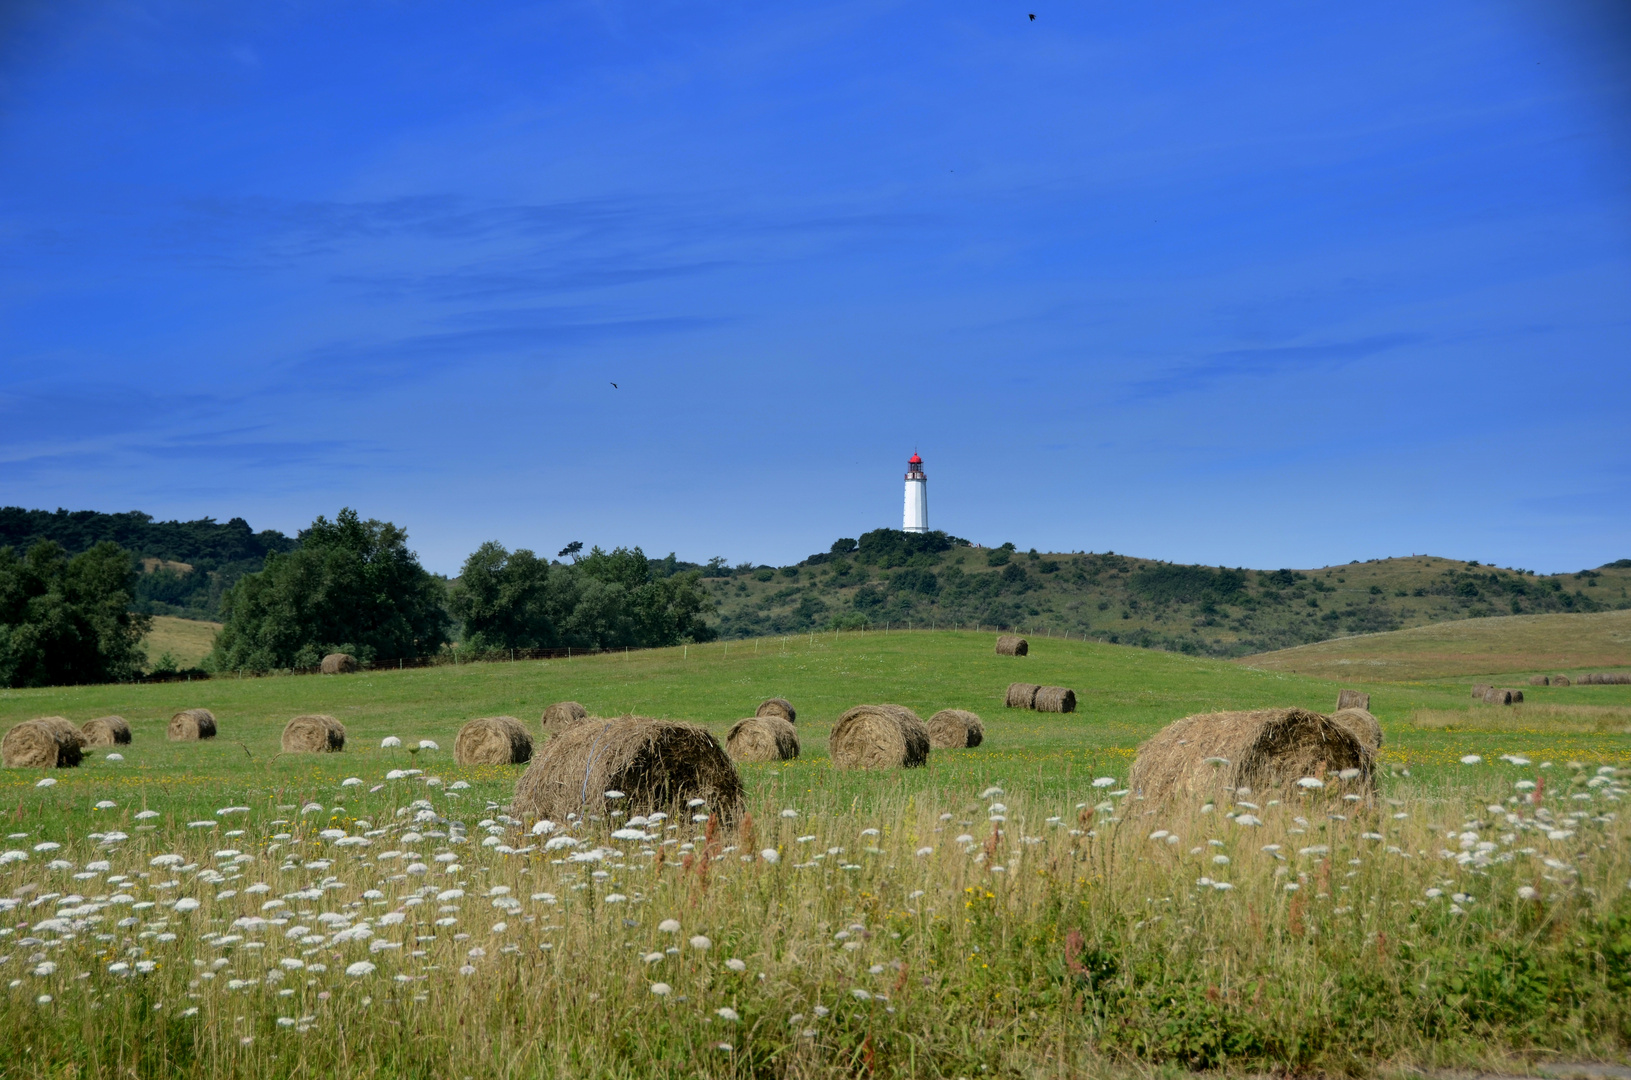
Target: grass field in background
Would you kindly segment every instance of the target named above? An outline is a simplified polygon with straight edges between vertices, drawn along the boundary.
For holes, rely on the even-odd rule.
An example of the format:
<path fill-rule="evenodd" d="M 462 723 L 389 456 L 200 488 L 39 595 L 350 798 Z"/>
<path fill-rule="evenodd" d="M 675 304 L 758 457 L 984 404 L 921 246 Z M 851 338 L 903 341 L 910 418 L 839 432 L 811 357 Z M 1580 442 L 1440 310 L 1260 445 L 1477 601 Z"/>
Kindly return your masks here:
<path fill-rule="evenodd" d="M 577 659 L 376 672 L 0 692 L 0 728 L 36 715 L 125 715 L 134 743 L 91 752 L 80 769 L 0 772 L 0 1020 L 25 1052 L 4 1070 L 16 1075 L 512 1077 L 1147 1076 L 1154 1067 L 1357 1074 L 1421 1067 L 1514 1068 L 1536 1056 L 1616 1057 L 1631 1043 L 1631 824 L 1617 815 L 1631 761 L 1631 686 L 1531 688 L 1521 710 L 1471 704 L 1467 678 L 1352 683 L 1112 645 L 1033 637 L 1028 658 L 995 657 L 990 633 L 831 633 Z M 503 814 L 523 767 L 455 767 L 450 752 L 461 721 L 502 712 L 529 723 L 552 701 L 703 723 L 719 735 L 769 695 L 794 701 L 804 753 L 796 762 L 742 766 L 752 824 L 735 833 L 677 820 L 618 838 L 591 822 L 561 850 Z M 1339 684 L 1367 690 L 1387 735 L 1377 800 L 1346 801 L 1342 789 L 1231 805 L 1145 807 L 1121 788 L 1137 744 L 1172 719 L 1203 710 L 1294 705 L 1331 710 Z M 877 774 L 832 769 L 825 738 L 838 714 L 858 702 L 970 708 L 985 717 L 984 746 L 932 753 L 927 768 Z M 281 726 L 301 712 L 331 712 L 349 729 L 343 754 L 278 756 Z M 1002 709 L 1002 692 L 1013 679 L 1073 687 L 1079 711 L 1061 716 Z M 221 737 L 188 745 L 163 738 L 170 713 L 194 705 L 216 712 Z M 440 751 L 381 750 L 384 735 L 439 741 Z"/>
<path fill-rule="evenodd" d="M 142 642 L 150 667 L 164 654 L 169 653 L 179 669 L 195 668 L 213 648 L 215 637 L 222 627 L 221 623 L 193 620 L 161 615 L 152 617 L 152 628 Z"/>
<path fill-rule="evenodd" d="M 1631 667 L 1631 610 L 1584 614 L 1553 614 L 1474 619 L 1439 623 L 1391 632 L 1341 638 L 1240 658 L 1235 663 L 1255 668 L 1337 679 L 1396 681 L 1502 674 L 1520 681 L 1530 675 L 1576 675 L 1582 672 Z"/>

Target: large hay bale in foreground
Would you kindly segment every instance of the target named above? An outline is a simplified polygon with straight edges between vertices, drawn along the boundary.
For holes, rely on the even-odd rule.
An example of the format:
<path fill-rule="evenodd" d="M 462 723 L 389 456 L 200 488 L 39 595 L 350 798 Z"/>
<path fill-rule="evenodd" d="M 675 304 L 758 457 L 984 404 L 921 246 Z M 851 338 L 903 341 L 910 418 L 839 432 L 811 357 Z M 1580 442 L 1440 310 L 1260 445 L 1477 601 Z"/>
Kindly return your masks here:
<path fill-rule="evenodd" d="M 1356 708 L 1368 711 L 1370 706 L 1370 694 L 1351 689 L 1341 689 L 1336 707 L 1338 711 L 1350 708 Z"/>
<path fill-rule="evenodd" d="M 1550 677 L 1550 685 L 1554 687 L 1567 687 L 1571 685 L 1571 681 L 1567 676 L 1561 675 L 1554 675 Z"/>
<path fill-rule="evenodd" d="M 1028 642 L 1025 638 L 1015 635 L 1000 635 L 997 640 L 995 648 L 996 654 L 1002 656 L 1028 656 Z"/>
<path fill-rule="evenodd" d="M 931 746 L 928 728 L 916 713 L 902 705 L 859 705 L 845 712 L 834 725 L 829 736 L 829 755 L 837 768 L 886 769 L 921 766 L 926 763 Z"/>
<path fill-rule="evenodd" d="M 534 758 L 518 782 L 512 814 L 564 822 L 568 814 L 606 813 L 606 790 L 623 792 L 616 808 L 632 814 L 659 810 L 690 815 L 685 802 L 702 798 L 708 810 L 730 823 L 740 814 L 743 794 L 740 776 L 715 738 L 703 727 L 628 715 L 616 719 L 578 724 L 558 733 Z"/>
<path fill-rule="evenodd" d="M 1042 688 L 1037 684 L 1017 682 L 1009 684 L 1005 697 L 1005 707 L 1029 709 L 1033 707 L 1036 694 Z"/>
<path fill-rule="evenodd" d="M 193 741 L 215 737 L 217 733 L 216 719 L 210 710 L 201 708 L 183 710 L 173 715 L 168 725 L 167 736 L 170 741 Z"/>
<path fill-rule="evenodd" d="M 521 720 L 508 716 L 497 716 L 470 720 L 462 726 L 457 735 L 454 746 L 455 762 L 460 765 L 506 765 L 526 763 L 531 760 L 533 752 L 533 739 Z"/>
<path fill-rule="evenodd" d="M 352 673 L 358 670 L 358 660 L 349 654 L 339 653 L 332 653 L 324 656 L 320 663 L 320 673 L 325 674 L 333 674 Z"/>
<path fill-rule="evenodd" d="M 779 716 L 785 719 L 790 723 L 796 723 L 796 712 L 792 704 L 784 698 L 773 698 L 763 701 L 756 710 L 755 716 L 761 717 L 770 716 Z"/>
<path fill-rule="evenodd" d="M 764 762 L 790 760 L 799 757 L 800 745 L 796 730 L 792 722 L 780 715 L 762 714 L 740 720 L 729 730 L 724 747 L 729 755 L 735 761 Z"/>
<path fill-rule="evenodd" d="M 36 718 L 35 722 L 49 726 L 62 738 L 72 743 L 77 749 L 82 750 L 89 745 L 87 735 L 78 727 L 64 717 L 56 716 Z"/>
<path fill-rule="evenodd" d="M 133 738 L 128 722 L 117 714 L 88 720 L 80 728 L 85 746 L 104 746 L 129 744 Z"/>
<path fill-rule="evenodd" d="M 545 709 L 541 716 L 541 725 L 546 733 L 563 730 L 586 720 L 589 714 L 583 705 L 575 701 L 564 701 L 553 704 Z"/>
<path fill-rule="evenodd" d="M 983 723 L 978 715 L 969 711 L 957 709 L 942 709 L 931 716 L 927 722 L 931 746 L 935 748 L 973 748 L 979 746 L 983 740 Z"/>
<path fill-rule="evenodd" d="M 46 768 L 75 767 L 80 763 L 82 756 L 81 743 L 69 732 L 78 731 L 64 718 L 50 717 L 22 722 L 10 729 L 0 741 L 0 760 L 6 768 Z"/>
<path fill-rule="evenodd" d="M 1527 681 L 1528 685 L 1535 686 L 1550 686 L 1550 680 L 1548 676 L 1542 675 L 1530 676 Z"/>
<path fill-rule="evenodd" d="M 1043 686 L 1039 688 L 1034 696 L 1032 707 L 1037 711 L 1059 713 L 1073 712 L 1076 705 L 1076 696 L 1073 690 L 1062 687 Z"/>
<path fill-rule="evenodd" d="M 1383 746 L 1384 736 L 1378 720 L 1368 709 L 1353 707 L 1339 709 L 1330 716 L 1331 721 L 1345 727 L 1373 752 Z"/>
<path fill-rule="evenodd" d="M 286 725 L 281 738 L 281 752 L 286 753 L 319 753 L 338 752 L 344 749 L 346 734 L 343 724 L 334 717 L 323 714 L 310 714 L 295 717 Z"/>
<path fill-rule="evenodd" d="M 1212 796 L 1220 790 L 1246 787 L 1258 792 L 1278 790 L 1323 770 L 1328 781 L 1343 769 L 1359 769 L 1359 776 L 1345 786 L 1345 790 L 1370 792 L 1374 784 L 1374 754 L 1346 727 L 1321 714 L 1302 709 L 1284 708 L 1193 715 L 1171 723 L 1140 747 L 1129 776 L 1129 786 L 1149 799 Z"/>

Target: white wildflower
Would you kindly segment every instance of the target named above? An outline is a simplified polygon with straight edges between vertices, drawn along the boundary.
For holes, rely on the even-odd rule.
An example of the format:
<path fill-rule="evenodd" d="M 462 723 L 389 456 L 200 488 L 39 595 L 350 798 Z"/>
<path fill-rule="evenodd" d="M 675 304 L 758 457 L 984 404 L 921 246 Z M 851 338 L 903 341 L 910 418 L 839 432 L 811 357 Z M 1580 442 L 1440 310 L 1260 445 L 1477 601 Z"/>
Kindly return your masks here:
<path fill-rule="evenodd" d="M 650 985 L 650 992 L 654 995 L 661 997 L 666 997 L 673 991 L 669 984 L 662 982 L 655 982 Z"/>
<path fill-rule="evenodd" d="M 681 925 L 679 921 L 671 918 L 663 920 L 659 923 L 657 928 L 660 932 L 669 933 L 678 933 L 681 929 Z"/>
<path fill-rule="evenodd" d="M 362 977 L 373 973 L 376 969 L 376 965 L 370 961 L 362 960 L 352 962 L 345 970 L 346 975 L 353 977 Z"/>
<path fill-rule="evenodd" d="M 745 972 L 747 967 L 745 961 L 737 958 L 730 958 L 725 962 L 725 966 L 732 971 L 739 973 Z"/>
<path fill-rule="evenodd" d="M 711 948 L 712 944 L 711 939 L 703 935 L 695 935 L 690 938 L 688 943 L 692 949 L 700 952 L 704 952 Z"/>

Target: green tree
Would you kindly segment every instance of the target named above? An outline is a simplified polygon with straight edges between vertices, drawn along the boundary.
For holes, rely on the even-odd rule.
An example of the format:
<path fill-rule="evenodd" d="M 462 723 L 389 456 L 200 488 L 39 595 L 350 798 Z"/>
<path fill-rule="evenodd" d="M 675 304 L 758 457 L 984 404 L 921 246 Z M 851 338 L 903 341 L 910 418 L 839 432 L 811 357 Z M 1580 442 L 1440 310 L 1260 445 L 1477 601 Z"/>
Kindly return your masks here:
<path fill-rule="evenodd" d="M 555 647 L 580 642 L 567 640 L 570 617 L 579 600 L 579 586 L 570 568 L 551 564 L 524 548 L 511 553 L 496 542 L 486 542 L 468 557 L 450 595 L 450 610 L 464 624 L 463 644 L 473 649 Z"/>
<path fill-rule="evenodd" d="M 299 535 L 300 547 L 292 552 L 269 555 L 264 571 L 241 578 L 222 601 L 227 621 L 206 664 L 215 670 L 263 671 L 316 665 L 325 653 L 341 651 L 365 660 L 432 655 L 448 640 L 444 589 L 407 548 L 407 533 L 392 523 L 362 519 L 348 507 L 331 522 L 321 516 Z"/>
<path fill-rule="evenodd" d="M 54 540 L 34 543 L 21 558 L 12 547 L 0 548 L 0 686 L 31 687 L 129 680 L 140 673 L 143 657 L 140 643 L 150 627 L 150 618 L 130 612 L 137 574 L 133 556 L 115 543 L 103 541 L 70 559 Z"/>

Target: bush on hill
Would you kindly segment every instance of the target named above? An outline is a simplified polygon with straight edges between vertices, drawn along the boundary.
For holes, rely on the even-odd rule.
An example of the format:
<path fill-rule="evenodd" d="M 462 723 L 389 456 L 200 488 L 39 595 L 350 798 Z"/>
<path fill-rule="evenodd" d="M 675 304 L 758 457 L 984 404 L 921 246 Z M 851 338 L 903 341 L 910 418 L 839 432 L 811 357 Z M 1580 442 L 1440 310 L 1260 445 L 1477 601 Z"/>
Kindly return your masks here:
<path fill-rule="evenodd" d="M 35 542 L 21 558 L 12 547 L 0 547 L 0 687 L 29 687 L 122 681 L 139 675 L 144 657 L 139 644 L 149 628 L 149 617 L 129 611 L 137 573 L 131 554 L 112 542 L 102 541 L 71 557 L 53 540 Z"/>
<path fill-rule="evenodd" d="M 214 671 L 264 671 L 315 666 L 327 652 L 345 652 L 363 660 L 434 655 L 447 640 L 448 617 L 443 607 L 443 586 L 423 568 L 406 545 L 407 532 L 388 522 L 362 519 L 348 507 L 332 523 L 322 516 L 300 534 L 299 550 L 269 555 L 264 571 L 243 577 L 224 598 L 225 624 L 205 665 Z"/>

